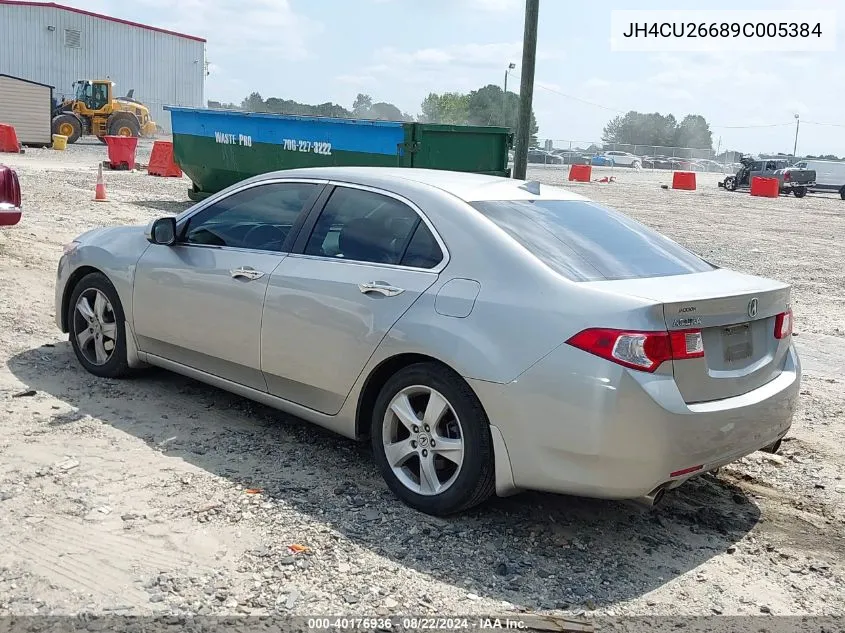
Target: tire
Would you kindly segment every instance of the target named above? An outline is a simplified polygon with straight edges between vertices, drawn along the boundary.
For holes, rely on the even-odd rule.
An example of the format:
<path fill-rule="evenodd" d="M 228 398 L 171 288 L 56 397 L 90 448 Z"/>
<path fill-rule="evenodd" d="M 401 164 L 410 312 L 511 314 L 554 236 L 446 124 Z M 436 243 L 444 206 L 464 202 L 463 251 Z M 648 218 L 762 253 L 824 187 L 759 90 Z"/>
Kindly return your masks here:
<path fill-rule="evenodd" d="M 125 317 L 117 292 L 107 277 L 100 273 L 91 273 L 82 278 L 73 289 L 68 306 L 67 320 L 70 341 L 79 363 L 90 373 L 103 378 L 119 378 L 128 375 L 130 371 L 127 360 Z M 88 313 L 95 321 L 89 321 L 77 307 L 82 298 L 87 299 Z M 80 337 L 87 328 L 89 335 L 95 335 L 83 344 Z M 108 303 L 102 310 L 98 305 L 98 301 L 102 296 Z M 107 356 L 103 362 L 97 362 L 101 359 L 100 351 L 106 352 Z M 98 341 L 101 341 L 102 351 L 98 349 Z"/>
<path fill-rule="evenodd" d="M 136 117 L 130 114 L 124 114 L 122 115 L 113 115 L 108 122 L 108 129 L 109 135 L 116 136 L 135 137 L 139 137 L 140 126 Z"/>
<path fill-rule="evenodd" d="M 67 136 L 67 142 L 72 145 L 80 138 L 82 131 L 81 123 L 77 117 L 71 114 L 59 114 L 52 119 L 51 129 L 53 134 L 57 134 Z"/>
<path fill-rule="evenodd" d="M 631 164 L 631 168 L 637 170 L 641 169 L 641 165 L 640 161 L 636 161 L 636 160 Z"/>
<path fill-rule="evenodd" d="M 843 186 L 839 191 L 841 199 L 844 200 L 845 200 L 845 186 Z"/>
<path fill-rule="evenodd" d="M 724 188 L 728 191 L 736 191 L 737 187 L 737 181 L 735 176 L 727 176 L 724 181 Z"/>
<path fill-rule="evenodd" d="M 493 451 L 488 419 L 480 402 L 467 383 L 456 373 L 436 363 L 419 363 L 404 368 L 389 379 L 380 392 L 372 413 L 371 438 L 375 459 L 389 488 L 406 504 L 426 514 L 442 516 L 457 513 L 482 503 L 493 494 L 495 486 Z M 426 432 L 422 413 L 432 398 L 432 393 L 445 399 L 444 414 L 437 419 L 436 427 Z M 440 493 L 423 484 L 421 466 L 426 453 L 433 468 L 437 482 L 445 488 Z M 462 460 L 459 467 L 441 453 L 444 440 L 461 439 L 461 455 L 448 451 Z M 407 419 L 410 426 L 402 423 L 389 407 L 395 398 L 401 400 L 403 396 L 412 409 Z M 396 447 L 407 441 L 404 462 L 399 463 L 395 469 L 388 460 L 386 444 L 395 443 Z M 440 450 L 427 451 L 435 440 L 440 442 Z M 411 432 L 415 425 L 418 433 Z"/>
<path fill-rule="evenodd" d="M 803 186 L 801 186 L 793 188 L 793 193 L 796 198 L 803 198 L 807 193 L 807 188 Z"/>

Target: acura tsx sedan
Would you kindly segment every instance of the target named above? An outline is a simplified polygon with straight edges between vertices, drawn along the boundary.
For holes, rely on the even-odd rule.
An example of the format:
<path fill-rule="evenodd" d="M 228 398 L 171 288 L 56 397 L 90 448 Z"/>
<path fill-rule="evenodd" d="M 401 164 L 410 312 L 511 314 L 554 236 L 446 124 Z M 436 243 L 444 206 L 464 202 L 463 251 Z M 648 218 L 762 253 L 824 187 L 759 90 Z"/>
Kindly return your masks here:
<path fill-rule="evenodd" d="M 761 449 L 774 450 L 791 425 L 802 373 L 793 342 L 789 285 L 720 268 L 627 216 L 560 188 L 498 177 L 415 168 L 300 168 L 262 175 L 225 189 L 175 217 L 161 217 L 146 227 L 114 227 L 91 230 L 67 245 L 58 267 L 55 317 L 83 367 L 96 376 L 117 378 L 145 365 L 159 366 L 275 407 L 354 439 L 368 439 L 387 485 L 408 505 L 430 514 L 449 514 L 477 505 L 493 494 L 506 495 L 525 489 L 652 503 L 685 481 Z"/>

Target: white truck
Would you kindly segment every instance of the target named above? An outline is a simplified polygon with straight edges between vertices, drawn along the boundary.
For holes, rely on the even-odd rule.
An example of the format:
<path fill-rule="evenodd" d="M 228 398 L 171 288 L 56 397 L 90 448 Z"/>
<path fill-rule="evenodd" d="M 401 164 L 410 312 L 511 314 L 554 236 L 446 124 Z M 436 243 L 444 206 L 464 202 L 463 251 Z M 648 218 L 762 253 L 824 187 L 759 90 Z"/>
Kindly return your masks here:
<path fill-rule="evenodd" d="M 815 184 L 809 188 L 812 191 L 835 191 L 839 193 L 841 198 L 845 201 L 845 162 L 808 159 L 796 163 L 794 167 L 814 170 L 816 174 Z"/>

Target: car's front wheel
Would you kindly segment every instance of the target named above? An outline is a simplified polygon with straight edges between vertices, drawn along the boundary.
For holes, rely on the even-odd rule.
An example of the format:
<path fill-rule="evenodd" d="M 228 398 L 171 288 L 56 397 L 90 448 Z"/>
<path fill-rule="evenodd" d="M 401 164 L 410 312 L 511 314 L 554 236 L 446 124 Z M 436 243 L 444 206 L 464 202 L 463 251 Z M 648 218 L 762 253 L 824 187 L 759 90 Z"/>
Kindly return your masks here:
<path fill-rule="evenodd" d="M 494 491 L 494 468 L 492 442 L 487 417 L 480 402 L 465 381 L 453 371 L 435 363 L 419 363 L 404 368 L 390 378 L 380 392 L 373 411 L 371 435 L 375 458 L 385 480 L 393 492 L 408 505 L 427 514 L 446 515 L 461 511 L 485 501 Z"/>
<path fill-rule="evenodd" d="M 72 292 L 68 306 L 67 320 L 71 344 L 78 360 L 87 371 L 97 376 L 111 378 L 118 378 L 129 374 L 124 313 L 116 291 L 107 277 L 100 273 L 91 273 L 82 278 Z"/>

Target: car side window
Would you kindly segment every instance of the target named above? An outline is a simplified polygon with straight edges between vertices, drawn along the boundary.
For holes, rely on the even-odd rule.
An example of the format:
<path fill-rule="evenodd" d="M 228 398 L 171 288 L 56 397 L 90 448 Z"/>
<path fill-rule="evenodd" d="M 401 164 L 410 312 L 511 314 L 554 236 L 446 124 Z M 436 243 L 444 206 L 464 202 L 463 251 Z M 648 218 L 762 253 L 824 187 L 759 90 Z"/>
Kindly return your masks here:
<path fill-rule="evenodd" d="M 432 233 L 424 222 L 419 222 L 403 256 L 400 263 L 405 266 L 430 269 L 438 265 L 443 260 L 443 253 L 437 241 Z"/>
<path fill-rule="evenodd" d="M 400 264 L 422 220 L 416 212 L 405 204 L 391 197 L 368 191 L 345 187 L 337 187 L 329 198 L 316 223 L 305 248 L 305 254 L 354 261 L 389 264 Z M 424 237 L 420 237 L 419 251 L 424 251 Z"/>
<path fill-rule="evenodd" d="M 287 237 L 303 210 L 309 208 L 318 194 L 321 185 L 310 183 L 270 183 L 249 188 L 235 193 L 209 206 L 190 218 L 182 234 L 181 243 L 281 252 Z"/>

